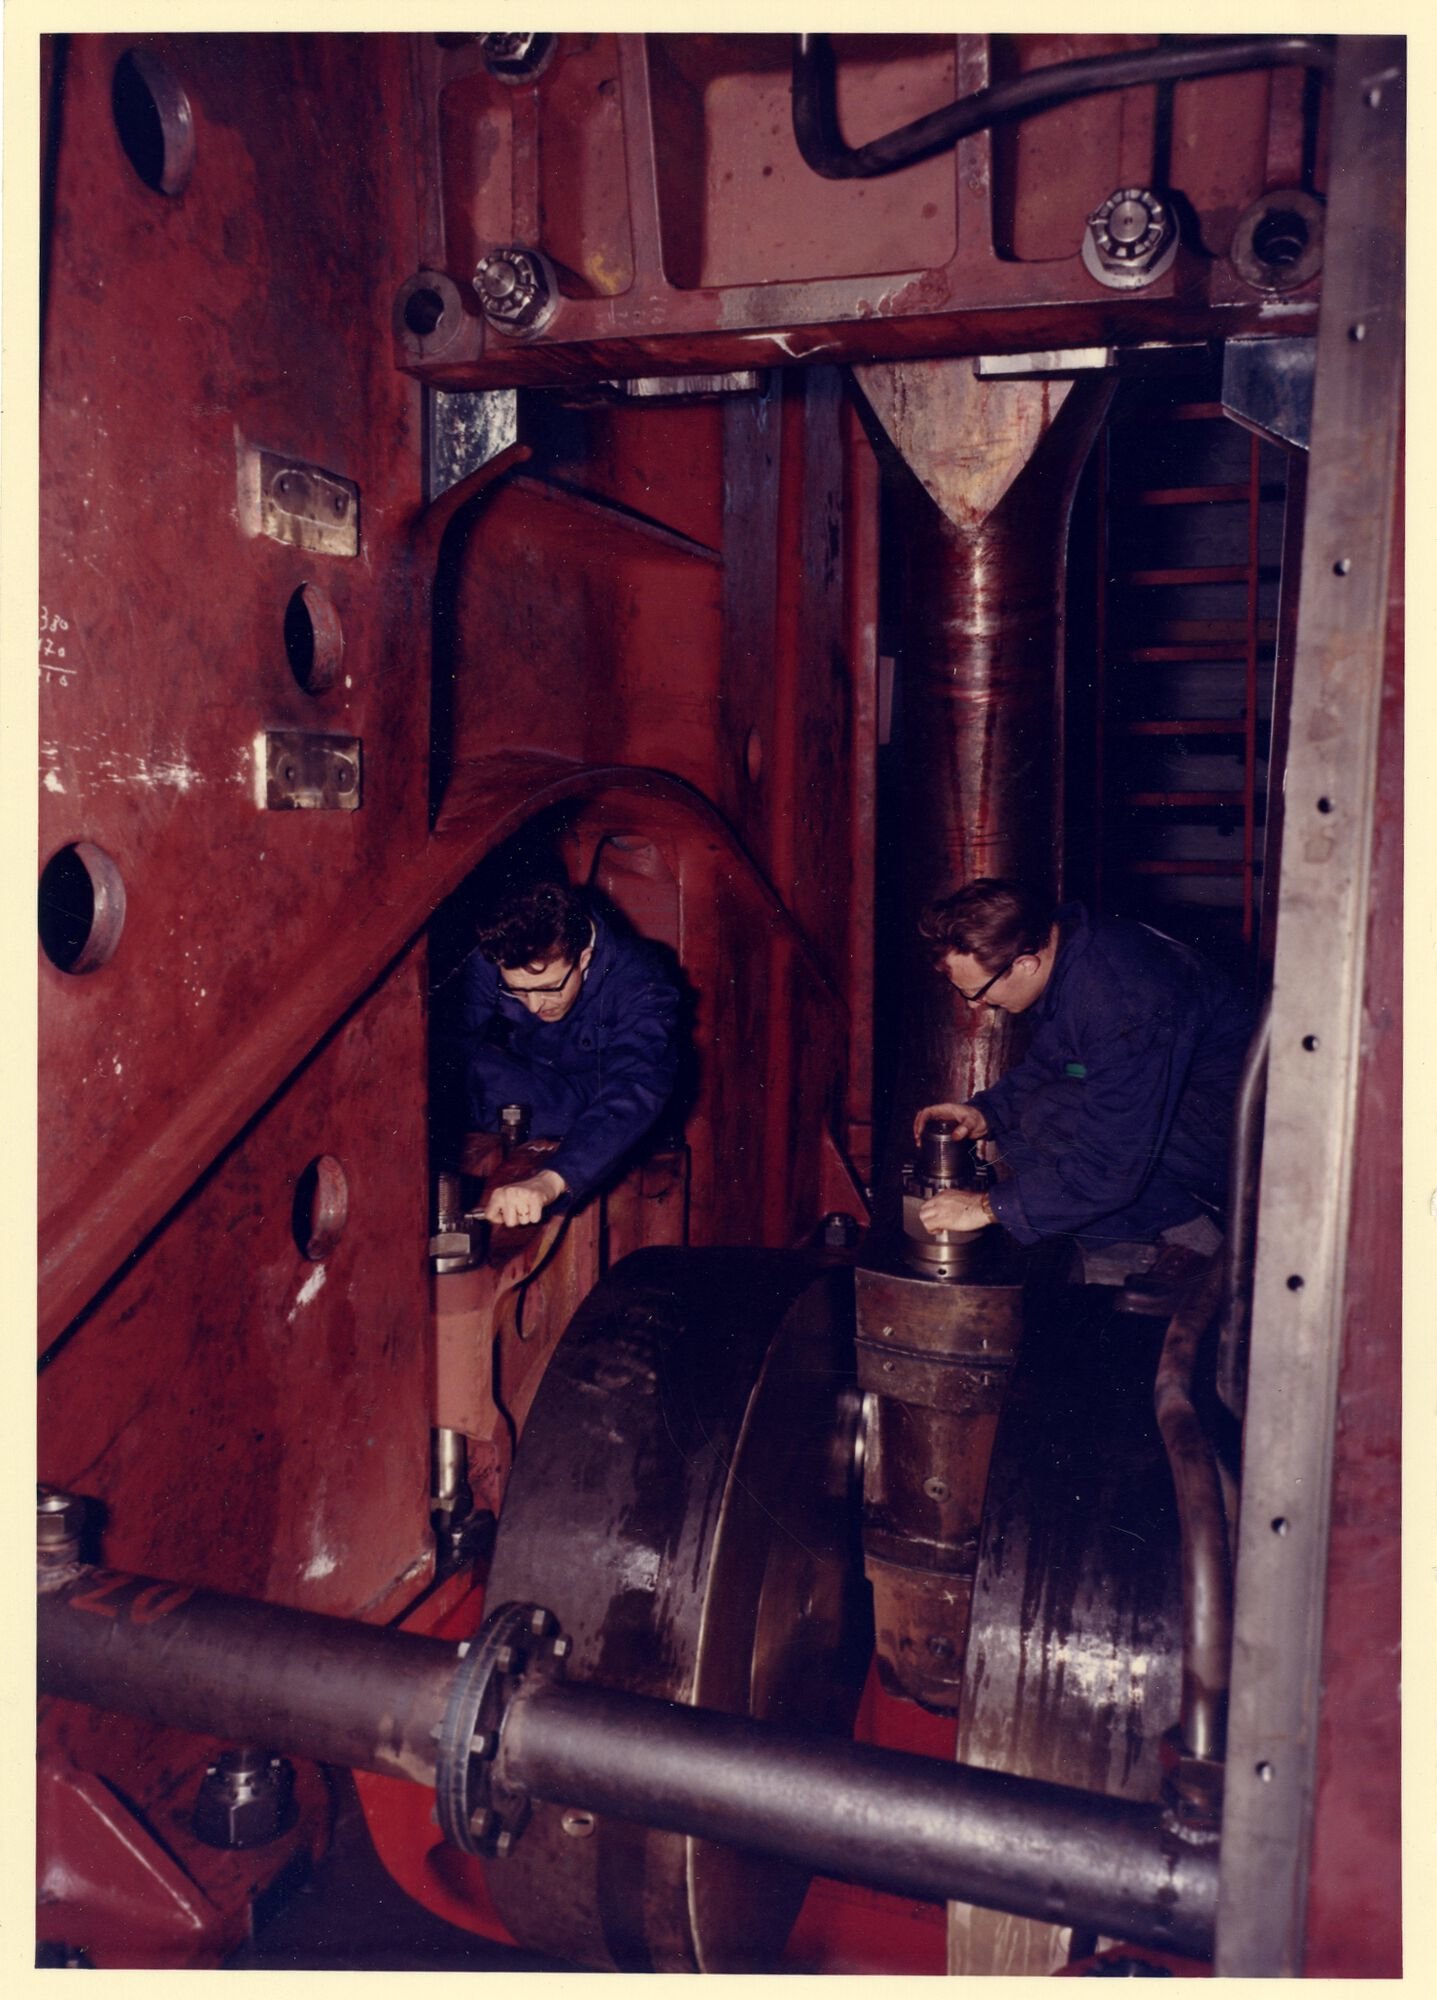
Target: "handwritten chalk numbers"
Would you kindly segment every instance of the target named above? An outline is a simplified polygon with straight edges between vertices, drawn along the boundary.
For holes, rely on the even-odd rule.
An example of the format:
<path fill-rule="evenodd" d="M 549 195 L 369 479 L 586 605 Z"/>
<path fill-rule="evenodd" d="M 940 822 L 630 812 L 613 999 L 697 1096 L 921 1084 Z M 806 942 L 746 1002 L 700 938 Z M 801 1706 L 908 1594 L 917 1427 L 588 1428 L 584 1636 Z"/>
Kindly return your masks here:
<path fill-rule="evenodd" d="M 64 635 L 70 631 L 70 621 L 42 604 L 40 608 L 39 629 L 39 662 L 42 673 L 58 676 L 61 687 L 68 686 L 70 674 L 75 670 L 67 662 L 67 649 Z"/>

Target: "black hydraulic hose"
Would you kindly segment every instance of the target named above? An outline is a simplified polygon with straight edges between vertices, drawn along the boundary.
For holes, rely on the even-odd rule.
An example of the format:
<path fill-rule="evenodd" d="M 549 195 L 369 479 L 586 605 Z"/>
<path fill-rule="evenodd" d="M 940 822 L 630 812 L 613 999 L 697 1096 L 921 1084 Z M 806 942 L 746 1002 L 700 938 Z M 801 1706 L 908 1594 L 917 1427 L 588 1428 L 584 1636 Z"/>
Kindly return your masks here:
<path fill-rule="evenodd" d="M 1308 35 L 1264 36 L 1185 42 L 1055 64 L 976 92 L 857 148 L 847 146 L 842 136 L 837 110 L 836 65 L 828 35 L 798 35 L 793 56 L 793 125 L 801 156 L 814 171 L 829 179 L 875 178 L 952 147 L 958 140 L 1007 118 L 1025 115 L 1077 97 L 1132 87 L 1254 69 L 1293 65 L 1318 68 L 1330 66 L 1334 58 L 1333 38 Z"/>

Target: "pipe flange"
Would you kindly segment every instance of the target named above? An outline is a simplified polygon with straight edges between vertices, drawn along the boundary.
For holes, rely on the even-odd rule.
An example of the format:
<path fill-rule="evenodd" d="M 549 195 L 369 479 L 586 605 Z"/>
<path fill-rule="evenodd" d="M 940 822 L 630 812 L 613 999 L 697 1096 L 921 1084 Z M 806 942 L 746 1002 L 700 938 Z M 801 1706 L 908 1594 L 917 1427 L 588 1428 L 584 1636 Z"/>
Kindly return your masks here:
<path fill-rule="evenodd" d="M 493 250 L 478 263 L 472 282 L 489 326 L 514 338 L 531 338 L 545 329 L 557 310 L 559 295 L 557 275 L 550 260 L 539 250 L 521 245 L 506 245 Z"/>
<path fill-rule="evenodd" d="M 1113 290 L 1139 289 L 1154 282 L 1172 266 L 1179 246 L 1179 233 L 1172 205 L 1147 188 L 1131 187 L 1116 190 L 1088 217 L 1081 253 L 1085 268 L 1098 282 Z"/>
<path fill-rule="evenodd" d="M 528 1676 L 554 1677 L 562 1673 L 571 1647 L 552 1612 L 531 1603 L 507 1603 L 492 1613 L 475 1639 L 460 1648 L 461 1657 L 438 1736 L 436 1767 L 436 1817 L 446 1839 L 466 1853 L 488 1859 L 504 1859 L 512 1850 L 530 1816 L 531 1802 L 526 1792 L 497 1778 L 494 1761 L 510 1701 Z"/>

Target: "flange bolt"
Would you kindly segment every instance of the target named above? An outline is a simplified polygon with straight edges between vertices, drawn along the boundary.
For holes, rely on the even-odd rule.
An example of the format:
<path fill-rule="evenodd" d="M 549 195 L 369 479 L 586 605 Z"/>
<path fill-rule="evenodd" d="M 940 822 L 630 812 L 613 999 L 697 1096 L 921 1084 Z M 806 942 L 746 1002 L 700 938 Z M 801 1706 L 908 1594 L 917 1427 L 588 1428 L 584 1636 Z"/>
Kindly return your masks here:
<path fill-rule="evenodd" d="M 483 258 L 477 266 L 472 283 L 490 325 L 510 335 L 537 333 L 552 318 L 557 306 L 557 283 L 553 267 L 542 252 L 519 245 L 497 247 Z"/>
<path fill-rule="evenodd" d="M 1180 243 L 1173 207 L 1148 188 L 1132 187 L 1116 190 L 1088 217 L 1081 255 L 1086 269 L 1099 282 L 1112 289 L 1136 289 L 1151 283 L 1171 266 Z"/>

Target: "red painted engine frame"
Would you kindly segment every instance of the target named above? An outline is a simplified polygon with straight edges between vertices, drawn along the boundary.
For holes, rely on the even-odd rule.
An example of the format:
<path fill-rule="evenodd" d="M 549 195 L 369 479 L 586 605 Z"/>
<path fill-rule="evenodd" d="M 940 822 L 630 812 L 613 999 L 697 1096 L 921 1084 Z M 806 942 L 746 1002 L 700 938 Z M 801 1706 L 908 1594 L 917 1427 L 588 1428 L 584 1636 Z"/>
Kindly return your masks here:
<path fill-rule="evenodd" d="M 871 1163 L 879 471 L 835 363 L 1311 330 L 1321 280 L 1275 298 L 1244 284 L 1224 258 L 1239 213 L 1267 189 L 1295 185 L 1314 142 L 1300 75 L 1278 71 L 1098 97 L 961 146 L 890 182 L 826 185 L 807 173 L 785 126 L 787 37 L 574 35 L 532 91 L 495 82 L 470 36 L 64 36 L 43 44 L 45 211 L 41 394 L 40 861 L 79 841 L 108 853 L 125 882 L 125 929 L 108 965 L 76 976 L 40 957 L 40 1477 L 98 1501 L 111 1563 L 373 1621 L 401 1615 L 431 1575 L 427 1455 L 433 1388 L 427 1265 L 426 926 L 492 848 L 543 810 L 567 810 L 569 853 L 677 949 L 696 993 L 702 1084 L 689 1121 L 691 1241 L 793 1243 L 830 1207 L 856 1208 Z M 1395 1578 L 1378 1564 L 1395 1512 L 1396 1222 L 1377 1202 L 1357 1217 L 1345 1427 L 1339 1442 L 1308 1972 L 1390 1972 L 1399 1933 L 1390 1675 L 1374 1667 L 1364 1634 L 1395 1619 Z M 841 114 L 854 142 L 1000 76 L 1152 37 L 839 37 Z M 423 391 L 561 383 L 583 393 L 564 421 L 425 505 Z M 49 1710 L 40 1728 L 47 1795 L 79 1798 L 75 1773 L 127 1792 L 198 1878 L 174 1804 L 186 1758 L 163 1736 Z M 1083 217 L 1115 186 L 1156 179 L 1166 158 L 1191 203 L 1186 245 L 1170 275 L 1134 295 L 1104 291 L 1078 260 Z M 359 554 L 321 555 L 246 529 L 236 462 L 255 445 L 358 488 Z M 939 1969 L 942 1920 L 820 1885 L 793 1949 L 824 1969 Z M 194 171 L 174 195 L 146 186 L 123 151 L 111 107 L 115 65 L 137 44 L 183 85 L 193 123 Z M 279 728 L 360 738 L 364 801 L 358 812 L 265 812 L 256 803 L 256 739 Z M 567 292 L 552 326 L 523 343 L 486 331 L 467 281 L 484 249 L 515 240 L 547 249 Z M 327 592 L 343 634 L 343 666 L 327 690 L 307 692 L 286 657 L 285 607 L 307 583 Z M 136 1920 L 99 1930 L 103 1963 L 163 1962 L 185 1892 L 124 1888 Z M 593 400 L 614 379 L 771 368 L 762 393 L 728 401 Z M 323 1155 L 344 1169 L 349 1221 L 332 1254 L 310 1258 L 293 1227 L 300 1178 Z M 401 1881 L 427 1845 L 427 1798 L 364 1781 L 378 1837 Z M 1394 1021 L 1375 1005 L 1361 1149 L 1380 1152 L 1398 1075 Z M 1400 880 L 1395 640 L 1377 865 L 1392 908 Z M 395 300 L 425 270 L 451 282 L 461 304 L 432 339 L 408 328 Z M 194 1963 L 229 1940 L 255 1882 L 232 1868 Z M 1395 992 L 1392 930 L 1373 925 L 1372 993 Z M 431 720 L 448 704 L 448 783 L 431 799 Z M 92 1879 L 73 1829 L 44 1879 Z M 903 1742 L 903 1717 L 871 1715 L 876 1740 Z M 690 112 L 713 142 L 699 156 L 683 136 Z"/>

